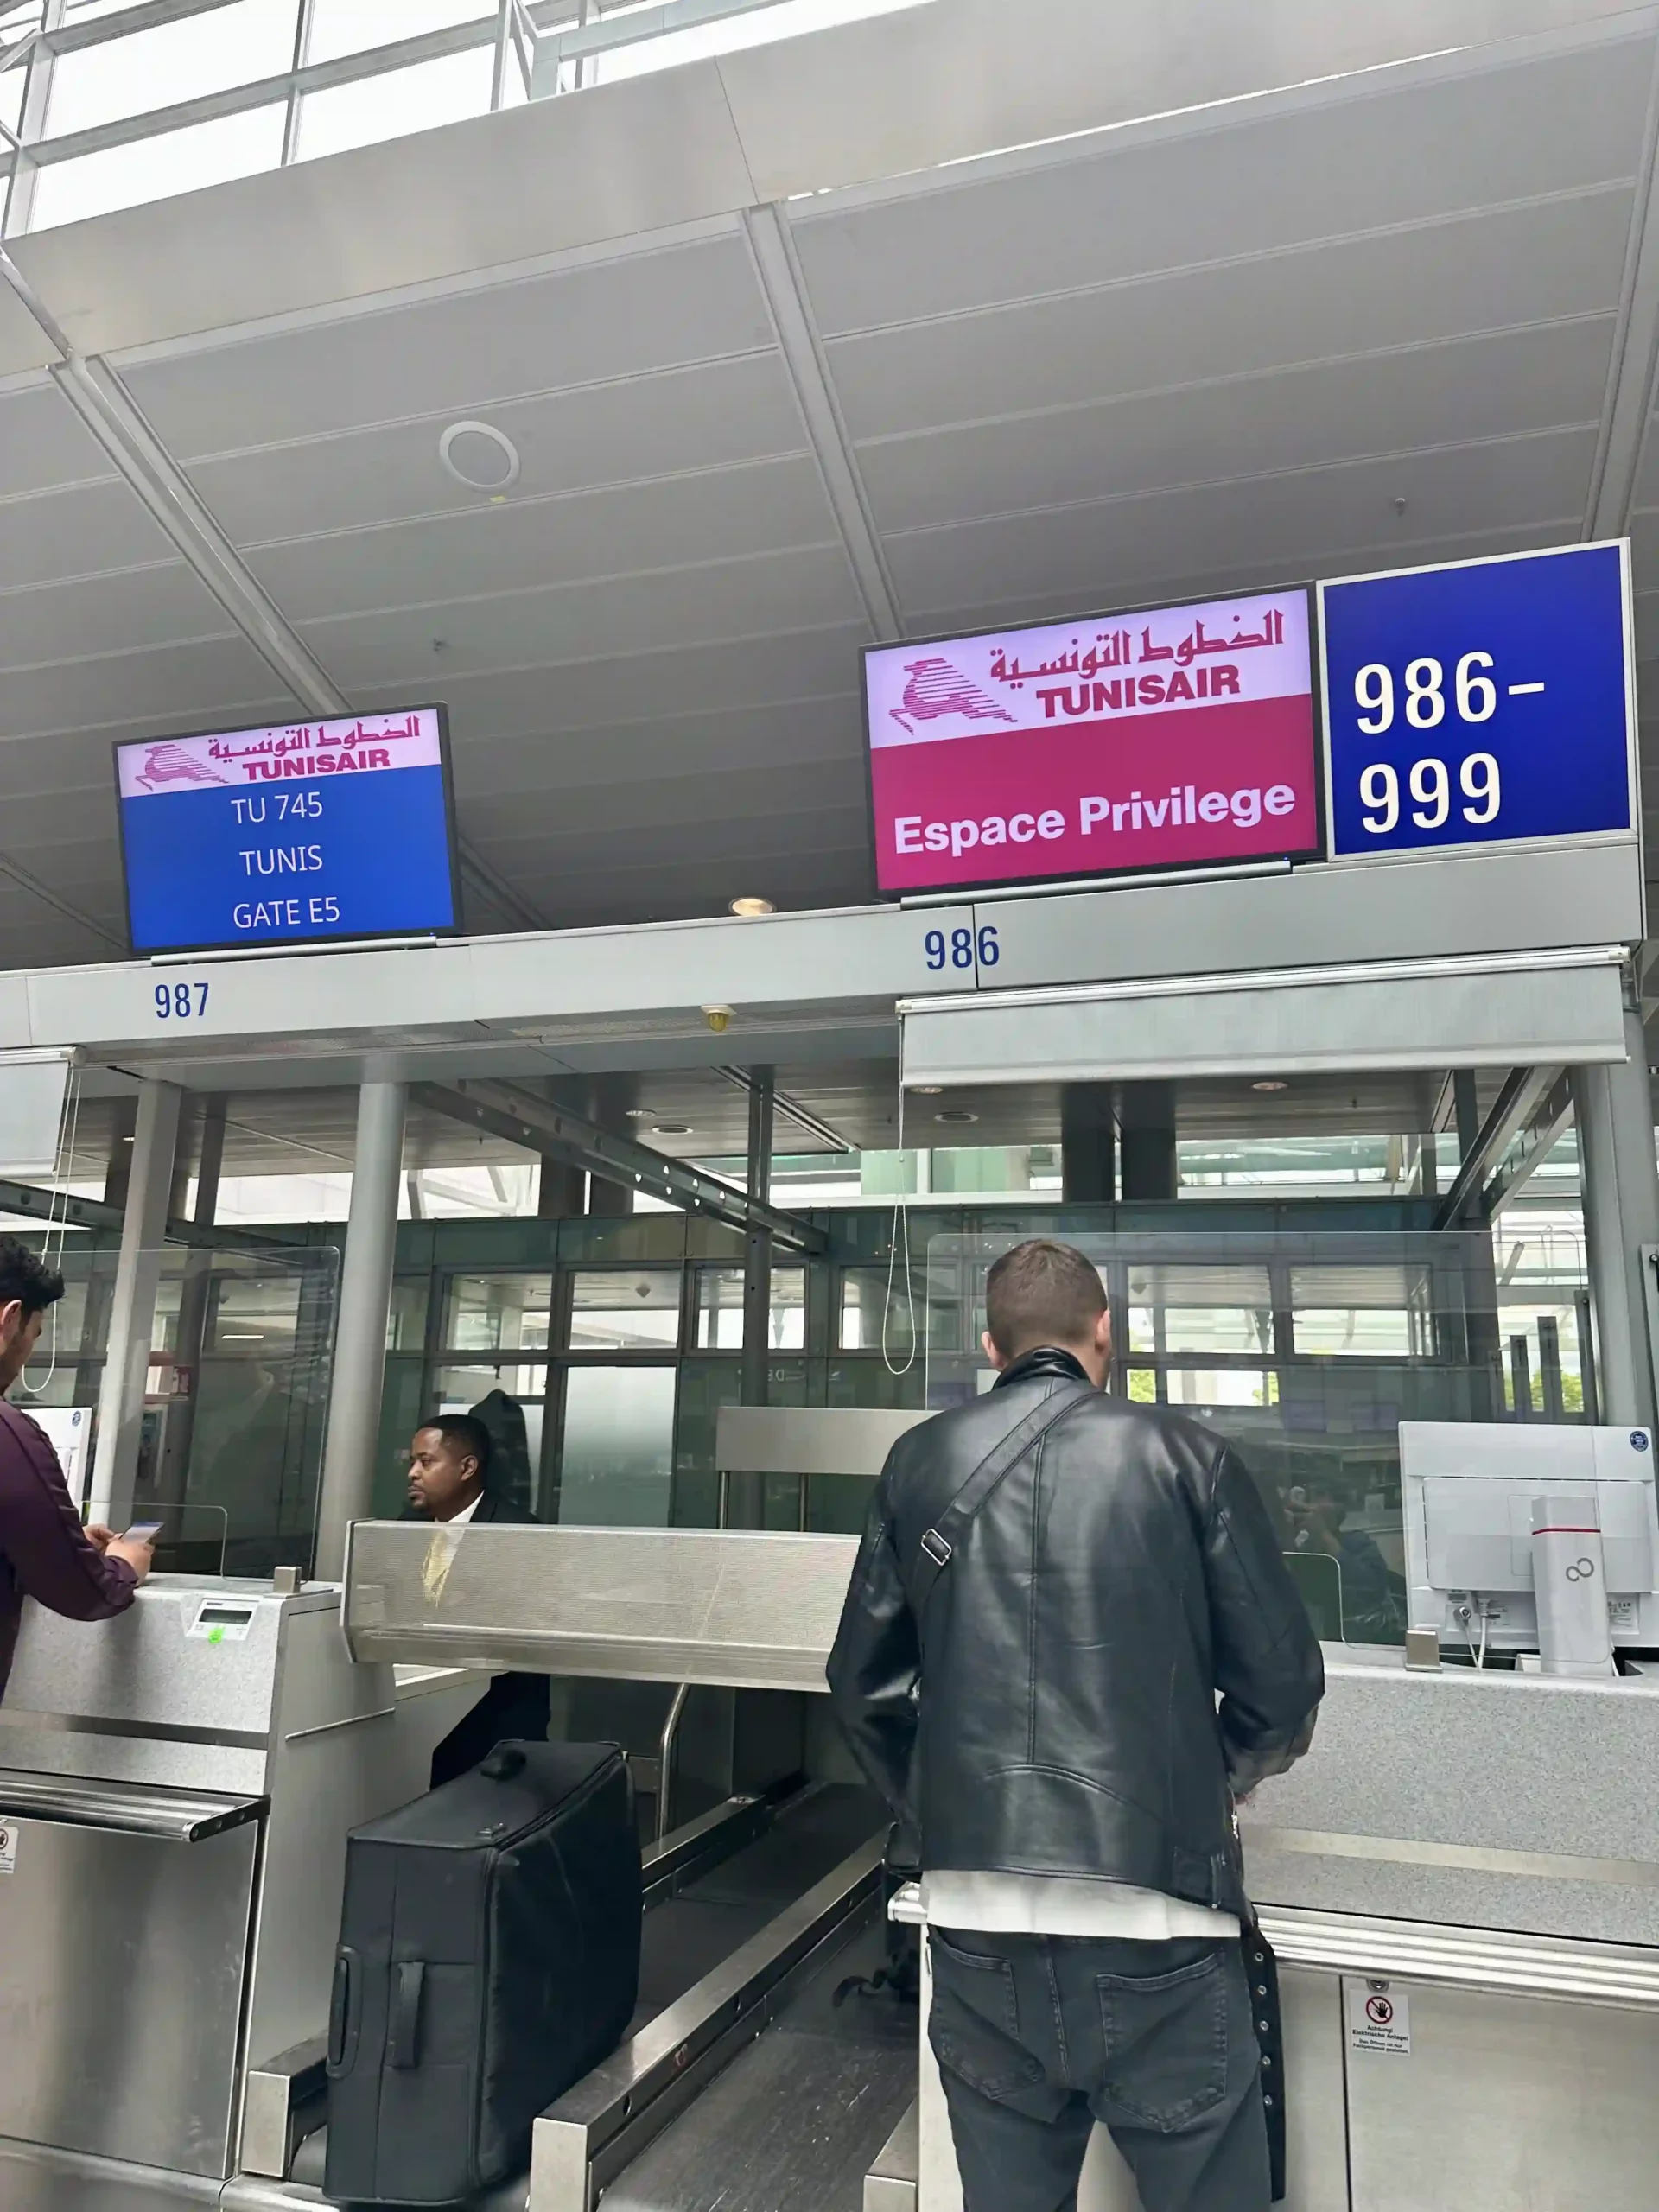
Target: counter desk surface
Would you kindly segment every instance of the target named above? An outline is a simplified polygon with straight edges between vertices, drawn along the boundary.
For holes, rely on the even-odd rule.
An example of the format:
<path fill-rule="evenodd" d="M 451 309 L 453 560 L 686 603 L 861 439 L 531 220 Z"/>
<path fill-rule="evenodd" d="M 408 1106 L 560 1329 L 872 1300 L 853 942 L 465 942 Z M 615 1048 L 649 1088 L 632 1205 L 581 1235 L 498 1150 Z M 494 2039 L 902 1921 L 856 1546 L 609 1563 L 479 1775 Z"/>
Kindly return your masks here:
<path fill-rule="evenodd" d="M 1290 1774 L 1264 1784 L 1242 1815 L 1251 1893 L 1258 1904 L 1640 1944 L 1659 1944 L 1659 1676 L 1586 1681 L 1459 1667 L 1408 1672 L 1398 1650 L 1326 1646 L 1327 1693 L 1311 1752 Z"/>

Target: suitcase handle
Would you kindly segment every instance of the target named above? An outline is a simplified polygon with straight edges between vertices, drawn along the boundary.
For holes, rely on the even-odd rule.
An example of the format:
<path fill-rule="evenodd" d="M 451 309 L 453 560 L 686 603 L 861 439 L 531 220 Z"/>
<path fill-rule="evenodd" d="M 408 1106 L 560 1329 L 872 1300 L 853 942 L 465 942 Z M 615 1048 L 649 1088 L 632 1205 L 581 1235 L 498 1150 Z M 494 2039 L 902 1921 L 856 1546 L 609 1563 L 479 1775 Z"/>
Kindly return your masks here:
<path fill-rule="evenodd" d="M 496 1745 L 480 1764 L 479 1772 L 489 1780 L 505 1780 L 512 1778 L 523 1771 L 527 1763 L 525 1752 L 522 1745 L 509 1741 Z"/>
<path fill-rule="evenodd" d="M 355 1951 L 343 1945 L 337 1950 L 332 1981 L 327 2050 L 327 2073 L 331 2079 L 340 2078 L 350 2071 L 354 2063 L 360 2024 L 361 2004 L 361 1975 L 353 1971 L 359 1963 Z"/>
<path fill-rule="evenodd" d="M 411 2070 L 419 2065 L 420 2018 L 425 1967 L 423 1961 L 400 1962 L 396 1967 L 389 2055 L 389 2064 L 395 2069 Z"/>

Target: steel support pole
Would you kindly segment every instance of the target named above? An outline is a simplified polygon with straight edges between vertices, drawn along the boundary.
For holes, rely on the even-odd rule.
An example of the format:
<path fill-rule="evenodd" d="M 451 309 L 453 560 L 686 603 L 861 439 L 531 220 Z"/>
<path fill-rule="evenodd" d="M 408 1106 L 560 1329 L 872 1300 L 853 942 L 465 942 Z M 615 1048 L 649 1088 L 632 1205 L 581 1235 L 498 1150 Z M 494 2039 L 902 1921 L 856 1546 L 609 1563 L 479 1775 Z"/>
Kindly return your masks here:
<path fill-rule="evenodd" d="M 360 1088 L 346 1241 L 341 1269 L 340 1299 L 319 1509 L 315 1572 L 321 1580 L 337 1580 L 343 1570 L 346 1533 L 352 1521 L 366 1516 L 372 1501 L 384 1381 L 386 1334 L 394 1265 L 406 1098 L 404 1084 L 372 1080 Z"/>
<path fill-rule="evenodd" d="M 181 1091 L 171 1083 L 145 1081 L 139 1095 L 121 1242 L 112 1294 L 99 1409 L 90 1517 L 120 1529 L 130 1522 L 142 1437 L 143 1411 L 155 1311 L 179 1131 Z"/>
<path fill-rule="evenodd" d="M 772 1236 L 768 1228 L 755 1223 L 746 1233 L 741 1399 L 745 1405 L 765 1405 L 768 1398 Z M 761 1205 L 769 1205 L 774 1113 L 774 1069 L 759 1065 L 750 1070 L 747 1178 L 748 1196 Z M 731 1489 L 728 1510 L 732 1526 L 747 1527 L 761 1525 L 761 1477 L 752 1474 L 736 1477 Z"/>
<path fill-rule="evenodd" d="M 1627 1007 L 1625 1016 L 1627 1057 L 1624 1062 L 1577 1069 L 1571 1073 L 1579 1139 L 1585 1225 L 1597 1340 L 1597 1375 L 1600 1418 L 1611 1424 L 1654 1425 L 1656 1410 L 1655 1380 L 1648 1342 L 1641 1247 L 1659 1243 L 1659 1179 L 1646 1048 L 1639 1012 Z"/>

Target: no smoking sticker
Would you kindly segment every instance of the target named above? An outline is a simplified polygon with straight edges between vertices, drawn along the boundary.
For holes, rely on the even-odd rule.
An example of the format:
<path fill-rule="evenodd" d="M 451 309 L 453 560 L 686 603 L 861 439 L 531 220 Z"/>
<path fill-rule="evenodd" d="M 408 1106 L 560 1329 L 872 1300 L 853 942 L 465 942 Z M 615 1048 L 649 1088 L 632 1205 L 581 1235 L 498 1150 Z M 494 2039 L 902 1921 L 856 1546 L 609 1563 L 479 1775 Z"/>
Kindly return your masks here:
<path fill-rule="evenodd" d="M 1408 1993 L 1384 1981 L 1369 1980 L 1348 1985 L 1350 2045 L 1351 2051 L 1408 2056 L 1412 2049 Z"/>
<path fill-rule="evenodd" d="M 0 1876 L 10 1876 L 15 1872 L 16 1861 L 17 1832 L 16 1827 L 0 1822 Z"/>

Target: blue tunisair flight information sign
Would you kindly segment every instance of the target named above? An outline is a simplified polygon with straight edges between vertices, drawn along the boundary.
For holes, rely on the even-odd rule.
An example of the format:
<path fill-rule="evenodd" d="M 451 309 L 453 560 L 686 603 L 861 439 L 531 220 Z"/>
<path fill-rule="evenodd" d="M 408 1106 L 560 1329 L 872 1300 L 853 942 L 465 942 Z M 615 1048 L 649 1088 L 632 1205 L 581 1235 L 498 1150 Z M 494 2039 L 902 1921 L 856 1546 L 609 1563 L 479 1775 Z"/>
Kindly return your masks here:
<path fill-rule="evenodd" d="M 1628 545 L 1619 541 L 1366 577 L 1320 585 L 1332 857 L 1341 858 L 1459 846 L 1536 842 L 1636 830 L 1635 700 Z"/>
<path fill-rule="evenodd" d="M 442 708 L 430 708 L 118 745 L 115 749 L 130 939 L 134 952 L 185 951 L 454 931 L 460 922 L 445 718 Z"/>

